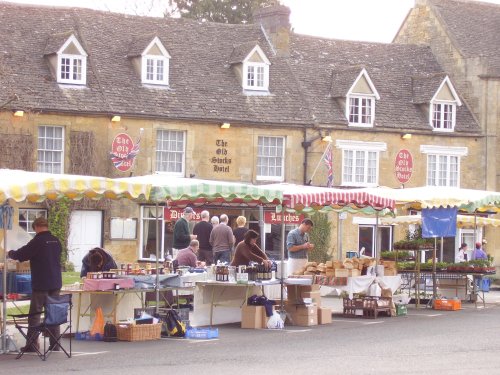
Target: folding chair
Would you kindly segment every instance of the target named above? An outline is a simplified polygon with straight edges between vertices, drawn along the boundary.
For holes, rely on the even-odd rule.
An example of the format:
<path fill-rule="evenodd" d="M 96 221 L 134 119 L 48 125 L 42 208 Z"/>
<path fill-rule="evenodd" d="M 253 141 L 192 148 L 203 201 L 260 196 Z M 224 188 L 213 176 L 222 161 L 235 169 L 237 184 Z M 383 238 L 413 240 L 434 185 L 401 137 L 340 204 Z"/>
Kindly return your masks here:
<path fill-rule="evenodd" d="M 70 294 L 56 296 L 48 296 L 45 303 L 43 312 L 44 317 L 41 323 L 36 326 L 29 327 L 24 319 L 37 315 L 41 315 L 42 313 L 11 315 L 14 321 L 15 326 L 26 340 L 26 345 L 20 351 L 16 359 L 21 358 L 25 353 L 31 349 L 43 360 L 45 361 L 50 353 L 55 350 L 64 352 L 69 359 L 72 354 L 71 338 L 72 334 L 72 322 L 71 317 L 72 299 Z M 61 338 L 68 332 L 69 334 L 69 352 L 61 345 Z M 57 335 L 53 333 L 53 329 L 68 322 L 68 324 L 65 329 Z M 42 334 L 43 340 L 43 350 L 37 346 L 39 334 Z M 48 347 L 46 344 L 47 338 L 52 342 Z M 28 328 L 32 334 L 28 338 Z"/>

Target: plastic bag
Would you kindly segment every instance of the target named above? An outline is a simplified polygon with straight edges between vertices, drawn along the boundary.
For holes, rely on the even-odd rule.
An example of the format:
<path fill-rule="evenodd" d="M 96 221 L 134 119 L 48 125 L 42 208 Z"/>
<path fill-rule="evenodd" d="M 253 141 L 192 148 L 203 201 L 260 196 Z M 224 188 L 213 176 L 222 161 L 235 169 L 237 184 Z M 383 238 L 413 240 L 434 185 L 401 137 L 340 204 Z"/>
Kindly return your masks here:
<path fill-rule="evenodd" d="M 284 327 L 284 322 L 280 315 L 277 311 L 274 311 L 272 316 L 269 319 L 267 323 L 267 328 L 270 329 L 283 329 Z"/>
<path fill-rule="evenodd" d="M 101 307 L 96 307 L 95 319 L 90 332 L 93 337 L 97 334 L 99 334 L 102 338 L 104 335 L 104 325 L 105 325 L 103 313 Z"/>

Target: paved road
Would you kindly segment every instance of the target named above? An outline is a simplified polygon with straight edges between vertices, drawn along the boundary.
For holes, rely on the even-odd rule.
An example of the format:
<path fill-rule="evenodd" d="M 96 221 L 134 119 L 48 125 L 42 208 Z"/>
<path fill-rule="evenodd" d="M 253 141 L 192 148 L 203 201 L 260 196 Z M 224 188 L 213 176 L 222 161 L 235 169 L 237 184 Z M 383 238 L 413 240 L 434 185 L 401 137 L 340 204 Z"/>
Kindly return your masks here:
<path fill-rule="evenodd" d="M 74 341 L 74 358 L 66 359 L 59 353 L 54 354 L 44 363 L 33 355 L 16 361 L 12 355 L 0 355 L 0 373 L 33 374 L 65 374 L 69 373 L 134 375 L 163 373 L 170 374 L 330 374 L 500 374 L 500 292 L 491 294 L 486 308 L 477 309 L 471 304 L 464 304 L 464 309 L 456 312 L 448 312 L 410 308 L 407 317 L 381 318 L 375 320 L 351 319 L 334 316 L 334 324 L 310 328 L 288 327 L 282 331 L 258 330 L 243 330 L 235 325 L 220 326 L 220 339 L 207 341 L 200 340 L 164 339 L 158 341 L 129 343 L 125 342 L 111 343 Z"/>

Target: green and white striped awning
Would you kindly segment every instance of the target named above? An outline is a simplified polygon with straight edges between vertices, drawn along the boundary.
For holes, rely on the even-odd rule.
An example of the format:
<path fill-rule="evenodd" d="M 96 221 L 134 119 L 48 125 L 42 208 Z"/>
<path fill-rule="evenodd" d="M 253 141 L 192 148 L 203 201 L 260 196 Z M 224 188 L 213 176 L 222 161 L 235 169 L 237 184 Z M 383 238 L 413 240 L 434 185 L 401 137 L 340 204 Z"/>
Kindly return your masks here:
<path fill-rule="evenodd" d="M 183 178 L 173 177 L 162 174 L 156 174 L 152 175 L 140 176 L 119 179 L 116 180 L 125 181 L 132 183 L 141 183 L 151 186 L 150 201 L 155 202 L 165 202 L 172 205 L 176 205 L 180 206 L 190 204 L 206 204 L 214 203 L 279 205 L 282 201 L 283 197 L 282 191 L 251 184 L 189 178 Z"/>

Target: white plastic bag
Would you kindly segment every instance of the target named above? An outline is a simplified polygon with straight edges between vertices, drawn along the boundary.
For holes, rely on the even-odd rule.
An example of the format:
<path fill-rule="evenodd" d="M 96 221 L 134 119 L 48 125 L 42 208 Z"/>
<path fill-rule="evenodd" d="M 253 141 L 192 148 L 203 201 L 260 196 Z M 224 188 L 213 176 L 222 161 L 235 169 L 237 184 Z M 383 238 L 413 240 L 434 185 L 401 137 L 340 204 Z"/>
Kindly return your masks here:
<path fill-rule="evenodd" d="M 269 319 L 267 323 L 267 328 L 270 329 L 283 329 L 284 327 L 284 322 L 280 315 L 277 311 L 274 311 L 272 316 Z"/>

